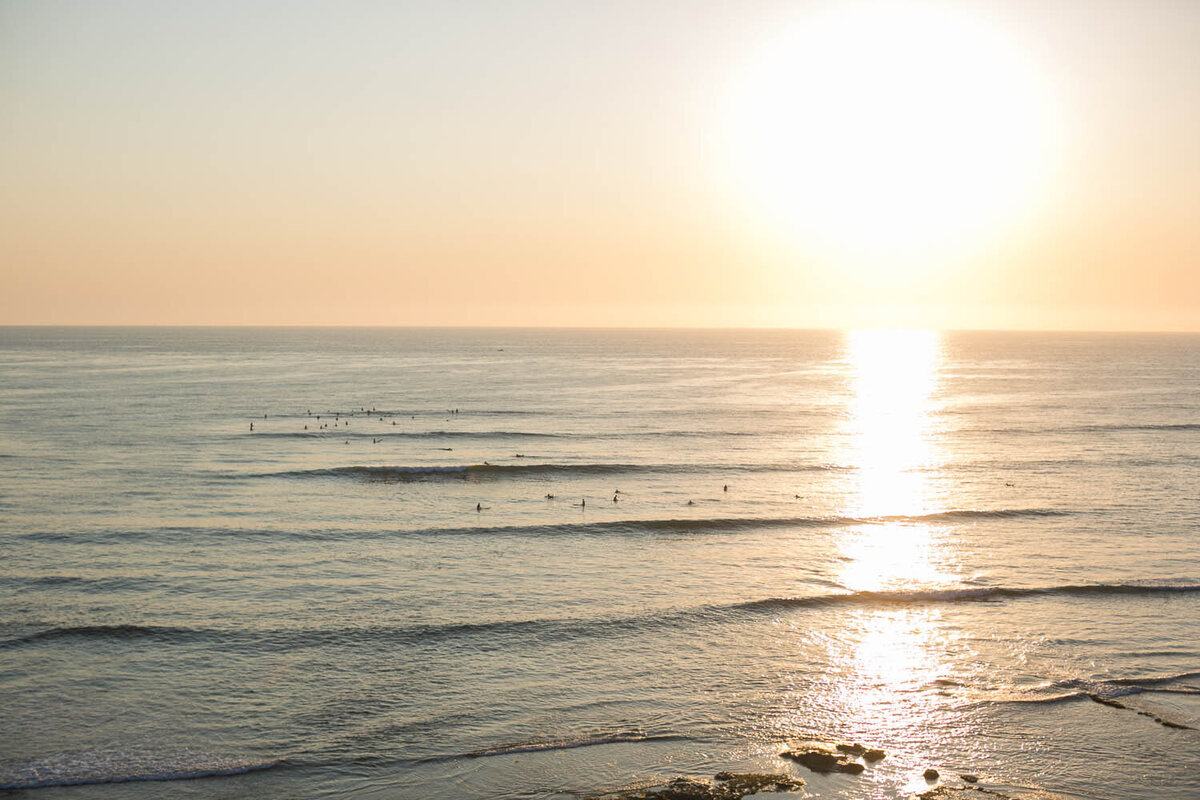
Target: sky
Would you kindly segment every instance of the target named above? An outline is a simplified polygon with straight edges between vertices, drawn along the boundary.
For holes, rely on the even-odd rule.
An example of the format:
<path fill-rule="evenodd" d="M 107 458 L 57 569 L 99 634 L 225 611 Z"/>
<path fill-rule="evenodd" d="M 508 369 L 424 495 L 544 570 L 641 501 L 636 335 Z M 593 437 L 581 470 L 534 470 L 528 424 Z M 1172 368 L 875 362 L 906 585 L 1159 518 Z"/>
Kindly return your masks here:
<path fill-rule="evenodd" d="M 388 2 L 0 1 L 0 324 L 675 326 L 716 327 L 1200 330 L 1200 3 L 1183 0 L 973 0 L 969 2 Z"/>

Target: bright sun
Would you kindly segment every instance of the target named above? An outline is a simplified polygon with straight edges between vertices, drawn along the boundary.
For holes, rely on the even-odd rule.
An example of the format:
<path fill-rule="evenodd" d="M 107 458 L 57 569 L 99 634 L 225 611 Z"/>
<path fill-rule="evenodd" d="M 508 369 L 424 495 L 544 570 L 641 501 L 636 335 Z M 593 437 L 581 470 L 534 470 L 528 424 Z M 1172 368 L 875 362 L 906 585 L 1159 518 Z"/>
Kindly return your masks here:
<path fill-rule="evenodd" d="M 969 7 L 910 3 L 842 3 L 806 16 L 759 47 L 735 79 L 730 106 L 723 109 L 727 161 L 758 216 L 779 224 L 808 250 L 883 271 L 976 245 L 981 239 L 1017 222 L 1044 193 L 1058 146 L 1058 117 L 1048 85 L 1028 58 L 996 28 L 970 16 Z"/>

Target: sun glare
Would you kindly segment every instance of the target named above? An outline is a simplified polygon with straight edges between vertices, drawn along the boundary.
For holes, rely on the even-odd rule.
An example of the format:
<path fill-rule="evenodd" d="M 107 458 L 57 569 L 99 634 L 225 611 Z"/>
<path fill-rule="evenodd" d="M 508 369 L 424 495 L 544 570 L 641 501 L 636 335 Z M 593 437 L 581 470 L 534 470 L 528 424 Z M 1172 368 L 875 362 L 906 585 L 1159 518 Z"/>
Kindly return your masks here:
<path fill-rule="evenodd" d="M 929 3 L 840 3 L 804 17 L 759 46 L 734 81 L 730 105 L 723 110 L 728 163 L 758 219 L 775 222 L 808 251 L 836 258 L 839 265 L 864 265 L 884 271 L 978 245 L 983 238 L 1028 213 L 1049 178 L 1058 128 L 1049 85 L 1028 58 L 996 28 L 970 16 L 969 9 Z"/>
<path fill-rule="evenodd" d="M 942 581 L 935 552 L 936 545 L 928 525 L 895 517 L 923 515 L 938 509 L 939 498 L 929 482 L 929 470 L 940 458 L 931 435 L 931 414 L 941 355 L 941 343 L 935 331 L 852 331 L 847 334 L 847 359 L 850 365 L 853 395 L 850 407 L 847 460 L 856 467 L 856 482 L 843 511 L 848 515 L 885 520 L 848 530 L 840 545 L 846 559 L 841 578 L 844 586 L 859 591 L 876 591 L 934 585 Z"/>

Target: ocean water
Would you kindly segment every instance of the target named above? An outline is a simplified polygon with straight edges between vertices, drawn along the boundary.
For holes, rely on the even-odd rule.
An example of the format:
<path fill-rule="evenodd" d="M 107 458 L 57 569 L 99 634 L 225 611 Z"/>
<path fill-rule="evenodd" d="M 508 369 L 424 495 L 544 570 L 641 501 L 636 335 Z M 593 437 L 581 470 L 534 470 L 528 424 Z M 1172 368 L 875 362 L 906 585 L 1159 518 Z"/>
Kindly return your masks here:
<path fill-rule="evenodd" d="M 43 798 L 576 798 L 729 769 L 783 771 L 805 778 L 814 798 L 901 798 L 926 789 L 928 766 L 952 783 L 963 772 L 1012 797 L 1200 798 L 1200 336 L 906 332 L 0 328 L 0 795 Z M 888 757 L 860 775 L 816 775 L 778 755 L 798 739 L 882 746 Z"/>

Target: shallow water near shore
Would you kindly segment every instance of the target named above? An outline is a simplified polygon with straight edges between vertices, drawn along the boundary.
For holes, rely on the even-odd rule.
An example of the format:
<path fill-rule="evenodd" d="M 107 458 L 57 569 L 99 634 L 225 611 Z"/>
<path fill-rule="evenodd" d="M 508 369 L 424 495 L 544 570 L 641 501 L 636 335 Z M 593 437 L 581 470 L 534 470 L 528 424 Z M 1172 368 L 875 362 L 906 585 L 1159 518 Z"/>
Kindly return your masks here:
<path fill-rule="evenodd" d="M 949 782 L 968 772 L 1004 794 L 1126 800 L 1200 795 L 1200 336 L 903 332 L 0 328 L 0 795 L 46 798 L 138 798 L 171 795 L 201 797 L 576 798 L 731 770 L 785 772 L 805 779 L 810 796 L 902 798 L 930 788 L 921 773 L 932 766 Z M 888 752 L 860 775 L 817 775 L 778 755 L 797 740 L 865 743 Z"/>

